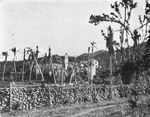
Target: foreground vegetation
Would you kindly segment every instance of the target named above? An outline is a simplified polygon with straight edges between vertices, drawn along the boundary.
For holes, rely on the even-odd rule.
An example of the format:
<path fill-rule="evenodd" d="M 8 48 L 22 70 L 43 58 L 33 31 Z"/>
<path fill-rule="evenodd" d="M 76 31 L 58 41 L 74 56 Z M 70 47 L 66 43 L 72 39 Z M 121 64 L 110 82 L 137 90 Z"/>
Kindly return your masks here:
<path fill-rule="evenodd" d="M 107 101 L 103 101 L 97 104 L 87 103 L 86 103 L 82 105 L 76 105 L 78 104 L 71 106 L 72 107 L 65 105 L 67 106 L 53 107 L 55 108 L 46 107 L 39 109 L 30 110 L 10 112 L 5 114 L 0 115 L 3 117 L 14 117 L 12 116 L 19 117 L 57 117 L 149 117 L 150 115 L 150 108 L 149 103 L 150 105 L 150 101 L 149 99 L 145 101 L 145 103 L 140 104 L 138 107 L 138 112 L 134 112 L 136 111 L 130 106 L 130 103 L 128 103 L 128 99 L 127 99 L 123 98 L 125 99 Z"/>
<path fill-rule="evenodd" d="M 86 103 L 82 105 L 75 105 L 70 107 L 70 106 L 57 107 L 53 108 L 48 107 L 40 109 L 27 111 L 22 111 L 12 112 L 5 114 L 2 115 L 2 117 L 16 116 L 18 117 L 22 116 L 23 117 L 27 116 L 38 117 L 49 117 L 47 116 L 54 117 L 87 117 L 92 117 L 90 116 L 97 117 L 106 117 L 112 115 L 112 117 L 118 115 L 122 114 L 123 109 L 128 108 L 129 108 L 127 103 L 126 105 L 127 100 L 125 99 L 120 99 L 122 100 L 114 101 L 104 101 L 97 104 Z"/>

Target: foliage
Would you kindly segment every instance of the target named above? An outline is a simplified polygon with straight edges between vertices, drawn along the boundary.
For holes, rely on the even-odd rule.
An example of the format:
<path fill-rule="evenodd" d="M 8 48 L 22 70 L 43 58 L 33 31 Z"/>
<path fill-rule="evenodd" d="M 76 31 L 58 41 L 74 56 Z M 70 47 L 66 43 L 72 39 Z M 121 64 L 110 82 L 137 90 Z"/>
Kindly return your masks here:
<path fill-rule="evenodd" d="M 9 54 L 6 52 L 2 52 L 3 57 L 4 56 L 7 56 Z"/>
<path fill-rule="evenodd" d="M 116 49 L 117 54 L 120 55 L 120 61 L 119 59 L 120 64 L 118 65 L 115 73 L 120 74 L 122 78 L 123 82 L 123 83 L 128 84 L 131 82 L 132 78 L 134 78 L 134 75 L 136 75 L 135 79 L 136 78 L 140 75 L 141 72 L 146 71 L 147 71 L 150 66 L 150 53 L 150 32 L 149 28 L 150 16 L 150 4 L 148 0 L 146 2 L 145 10 L 145 14 L 143 16 L 139 16 L 139 21 L 140 25 L 141 26 L 136 29 L 132 30 L 130 23 L 131 16 L 133 9 L 135 9 L 137 5 L 137 3 L 132 0 L 121 0 L 120 2 L 116 1 L 115 3 L 110 5 L 112 9 L 112 13 L 111 11 L 110 14 L 106 14 L 104 13 L 101 15 L 91 15 L 89 19 L 90 20 L 89 23 L 91 23 L 95 25 L 97 25 L 104 22 L 116 23 L 120 25 L 120 30 L 119 28 L 120 33 L 119 38 L 120 38 L 120 42 L 119 43 L 114 40 L 115 41 L 110 40 L 109 36 L 111 35 L 106 36 L 102 29 L 102 34 L 107 43 L 106 44 L 107 47 L 111 47 L 111 45 L 108 45 L 108 42 L 112 42 L 112 44 Z M 141 39 L 143 44 L 144 42 L 147 41 L 145 48 L 145 50 L 140 50 L 144 47 L 142 46 L 144 45 L 140 43 Z M 129 45 L 129 40 L 130 38 L 133 42 L 133 46 Z M 113 34 L 113 30 L 111 28 L 112 33 L 110 34 Z M 110 32 L 110 30 L 108 30 L 108 35 Z M 110 25 L 109 28 L 107 29 L 110 29 Z M 124 13 L 121 12 L 124 11 Z"/>
<path fill-rule="evenodd" d="M 102 36 L 103 34 L 105 41 L 106 39 L 106 46 L 108 49 L 110 55 L 114 55 L 114 51 L 113 42 L 114 44 L 113 39 L 113 31 L 110 25 L 108 28 L 108 35 L 106 36 L 103 31 L 102 29 Z"/>
<path fill-rule="evenodd" d="M 123 84 L 130 84 L 130 83 L 132 79 L 131 80 L 132 76 L 133 78 L 134 72 L 136 68 L 135 63 L 134 65 L 133 61 L 127 61 L 127 62 L 123 64 L 125 65 L 122 65 L 120 69 L 120 73 L 122 77 L 122 80 Z"/>
<path fill-rule="evenodd" d="M 119 70 L 118 68 L 115 72 L 120 73 L 122 77 L 122 80 L 124 84 L 130 84 L 134 77 L 137 78 L 137 79 L 134 80 L 138 80 L 138 76 L 139 75 L 143 72 L 147 72 L 150 66 L 150 52 L 148 53 L 146 53 L 137 58 L 135 59 L 137 60 L 133 60 L 127 61 L 123 63 L 119 66 Z M 136 76 L 136 77 L 134 76 L 135 74 Z"/>

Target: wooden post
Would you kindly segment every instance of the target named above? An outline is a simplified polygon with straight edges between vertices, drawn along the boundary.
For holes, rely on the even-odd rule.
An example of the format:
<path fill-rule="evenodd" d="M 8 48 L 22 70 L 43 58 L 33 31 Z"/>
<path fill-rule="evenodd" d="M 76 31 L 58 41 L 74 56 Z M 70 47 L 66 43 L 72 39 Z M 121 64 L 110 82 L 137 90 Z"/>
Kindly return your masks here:
<path fill-rule="evenodd" d="M 13 97 L 12 92 L 12 82 L 10 82 L 10 103 L 9 107 L 10 105 L 10 110 L 12 110 L 12 95 Z"/>
<path fill-rule="evenodd" d="M 50 84 L 48 84 L 48 88 L 49 100 L 49 106 L 51 106 L 51 95 L 50 88 Z"/>

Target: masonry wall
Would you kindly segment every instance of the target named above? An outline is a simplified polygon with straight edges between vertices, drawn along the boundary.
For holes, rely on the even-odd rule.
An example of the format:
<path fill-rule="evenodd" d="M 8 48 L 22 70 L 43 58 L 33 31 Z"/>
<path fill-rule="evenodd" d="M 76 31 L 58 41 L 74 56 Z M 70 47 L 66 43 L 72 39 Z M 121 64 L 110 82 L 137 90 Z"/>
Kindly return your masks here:
<path fill-rule="evenodd" d="M 39 108 L 47 106 L 52 106 L 50 107 L 64 105 L 81 104 L 90 102 L 94 103 L 98 103 L 100 101 L 105 100 L 109 100 L 113 98 L 118 98 L 127 97 L 129 93 L 130 89 L 128 86 L 124 87 L 125 92 L 124 95 L 122 90 L 123 90 L 121 86 L 113 87 L 112 90 L 112 94 L 111 92 L 111 88 L 106 86 L 86 86 L 82 85 L 70 86 L 64 86 L 66 87 L 60 86 L 52 86 L 48 85 L 44 86 L 24 87 L 18 87 L 12 86 L 11 88 L 1 89 L 0 92 L 0 113 L 7 112 L 11 109 L 14 110 L 18 110 Z"/>

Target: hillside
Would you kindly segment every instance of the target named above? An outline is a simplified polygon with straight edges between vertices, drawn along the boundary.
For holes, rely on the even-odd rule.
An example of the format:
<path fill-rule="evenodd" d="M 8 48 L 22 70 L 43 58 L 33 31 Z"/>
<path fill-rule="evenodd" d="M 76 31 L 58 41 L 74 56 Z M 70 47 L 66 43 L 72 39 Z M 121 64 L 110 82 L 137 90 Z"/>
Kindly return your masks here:
<path fill-rule="evenodd" d="M 109 55 L 108 51 L 104 50 L 99 50 L 93 53 L 93 58 L 99 62 L 99 65 L 105 66 L 109 65 Z M 80 60 L 87 61 L 88 59 L 88 53 L 83 53 L 85 54 L 82 54 L 78 56 L 77 57 L 77 61 L 82 61 Z M 91 54 L 90 55 L 91 57 Z"/>

